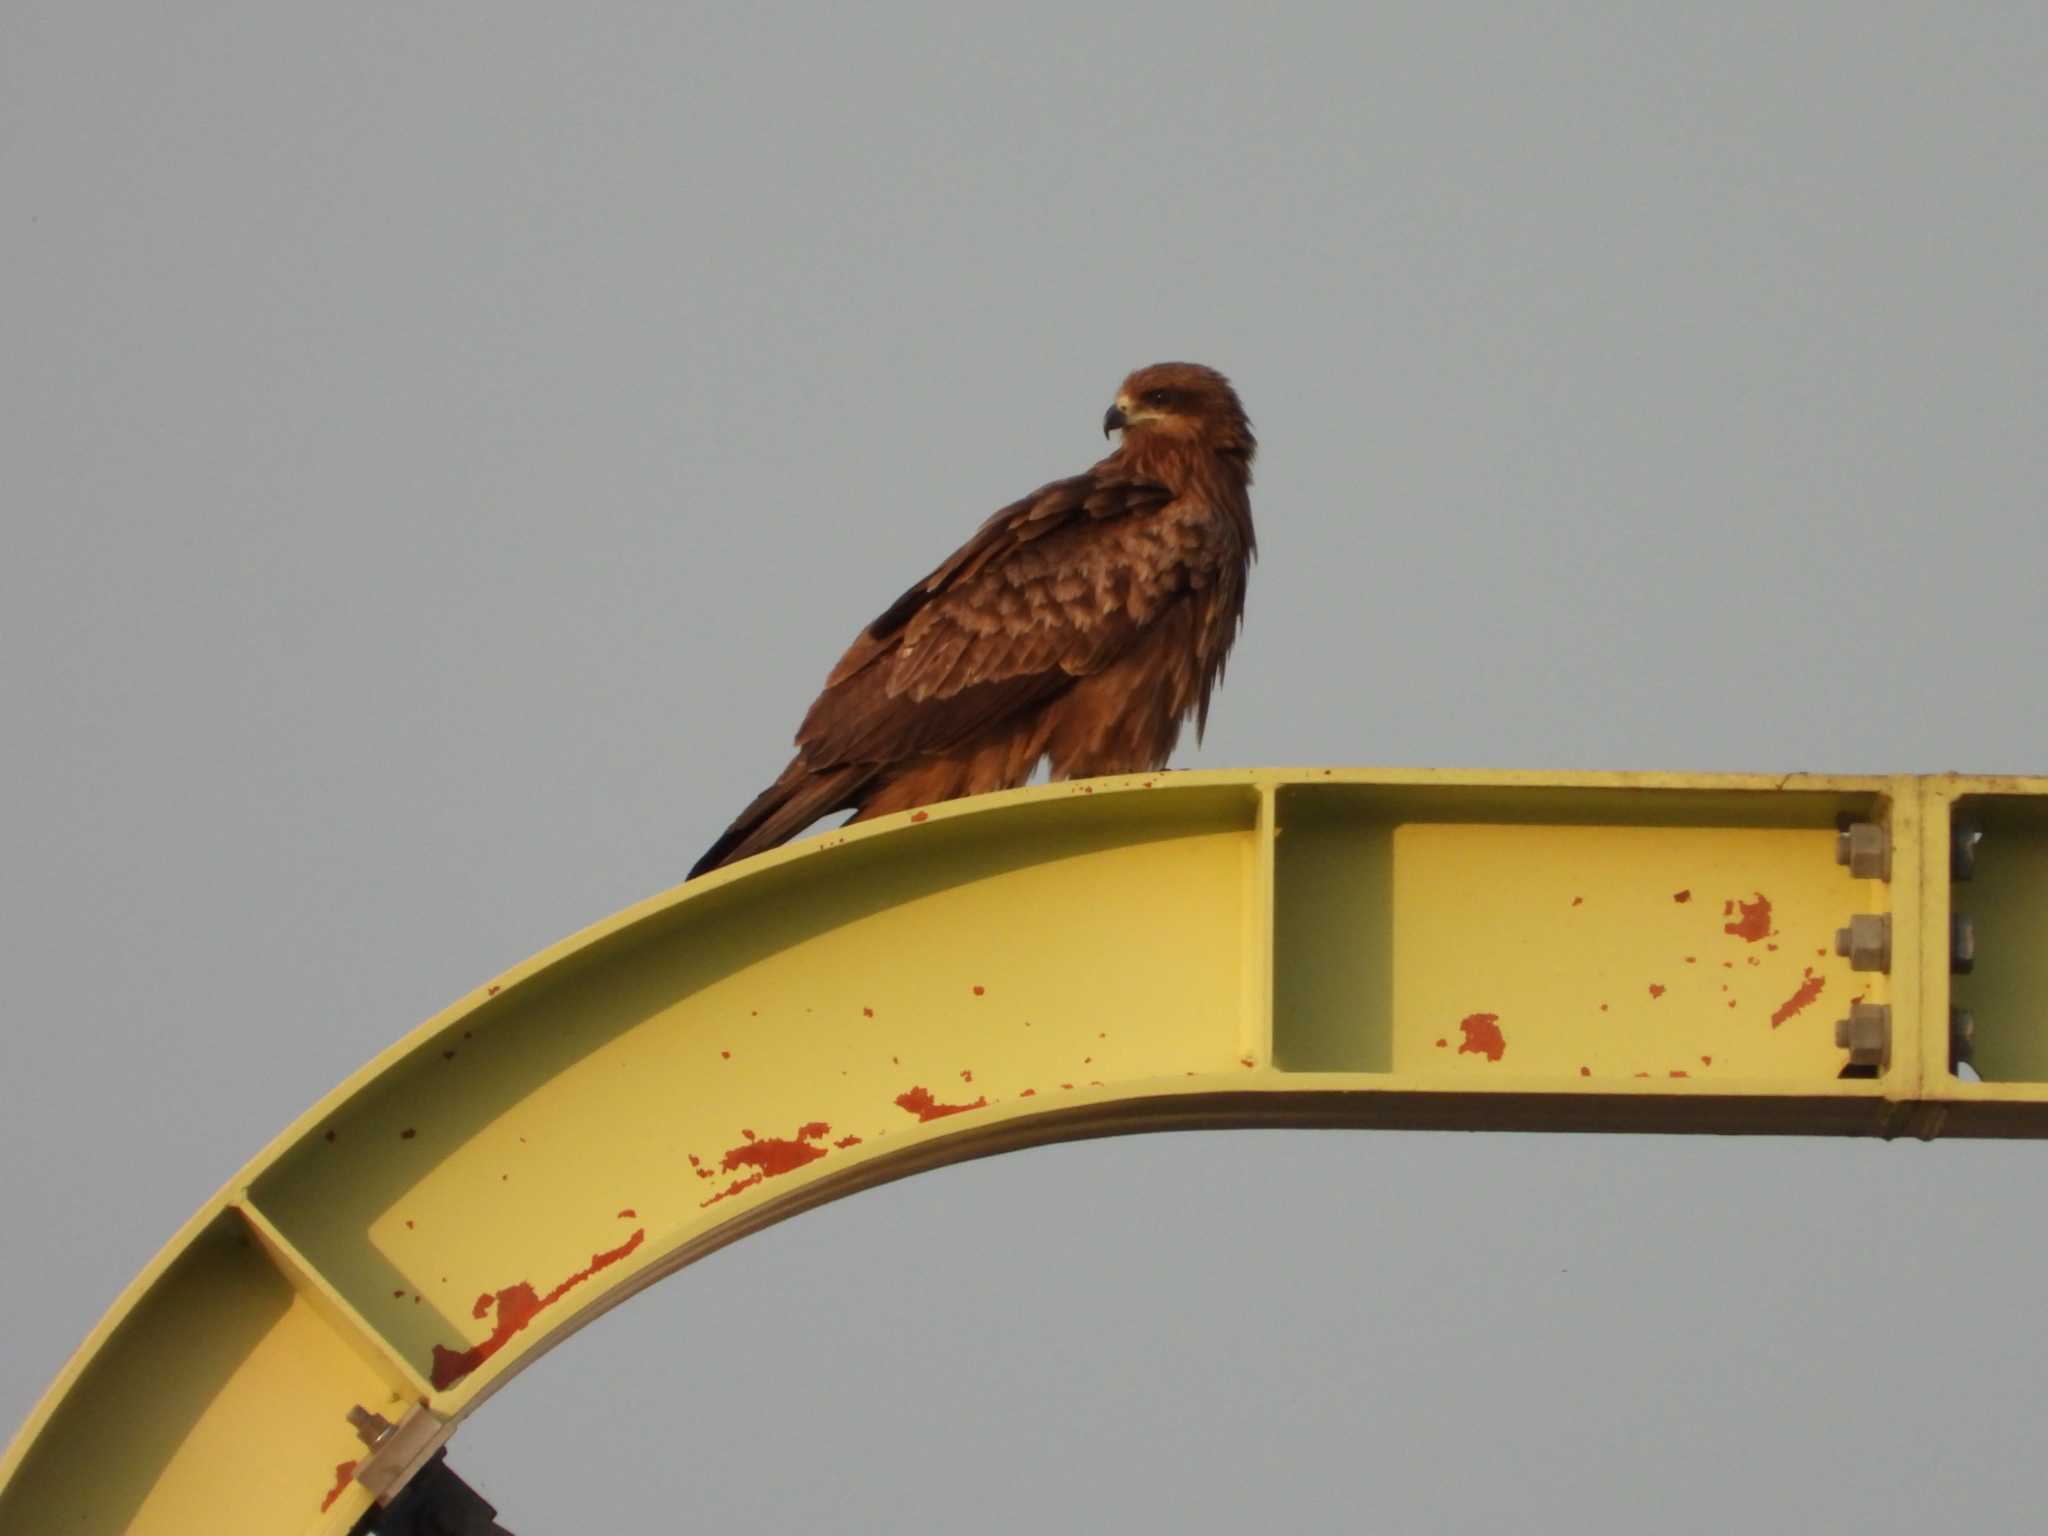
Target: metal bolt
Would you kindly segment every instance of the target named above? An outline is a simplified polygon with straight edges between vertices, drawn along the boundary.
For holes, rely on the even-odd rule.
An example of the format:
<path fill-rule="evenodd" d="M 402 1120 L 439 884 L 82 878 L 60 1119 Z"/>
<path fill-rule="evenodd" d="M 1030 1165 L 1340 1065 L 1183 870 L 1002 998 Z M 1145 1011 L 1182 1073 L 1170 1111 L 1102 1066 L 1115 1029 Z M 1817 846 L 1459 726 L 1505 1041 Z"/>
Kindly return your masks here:
<path fill-rule="evenodd" d="M 1951 865 L 1952 879 L 1960 882 L 1973 880 L 1978 848 L 1983 836 L 1982 826 L 1968 818 L 1957 818 L 1952 822 L 1951 837 Z"/>
<path fill-rule="evenodd" d="M 378 1413 L 357 1405 L 351 1408 L 346 1415 L 347 1420 L 355 1429 L 359 1439 L 366 1447 L 375 1448 L 393 1432 L 394 1425 Z"/>
<path fill-rule="evenodd" d="M 1950 968 L 1952 973 L 1962 975 L 1970 974 L 1974 968 L 1975 950 L 1974 920 L 1968 915 L 1961 913 L 1951 913 L 1951 947 Z"/>
<path fill-rule="evenodd" d="M 1892 921 L 1889 914 L 1858 914 L 1851 917 L 1850 925 L 1837 931 L 1835 943 L 1836 953 L 1849 958 L 1853 970 L 1886 972 L 1890 970 Z"/>
<path fill-rule="evenodd" d="M 1847 1017 L 1838 1019 L 1835 1030 L 1836 1046 L 1849 1052 L 1849 1064 L 1853 1066 L 1881 1066 L 1888 1053 L 1890 1029 L 1890 1007 L 1884 1004 L 1854 1003 Z"/>
<path fill-rule="evenodd" d="M 1952 1066 L 1972 1062 L 1974 1049 L 1974 1017 L 1971 1011 L 1954 1007 L 1951 1011 L 1951 1048 Z"/>
<path fill-rule="evenodd" d="M 1889 880 L 1891 876 L 1891 845 L 1888 832 L 1880 825 L 1867 821 L 1855 821 L 1837 832 L 1836 862 L 1848 868 L 1854 878 Z"/>

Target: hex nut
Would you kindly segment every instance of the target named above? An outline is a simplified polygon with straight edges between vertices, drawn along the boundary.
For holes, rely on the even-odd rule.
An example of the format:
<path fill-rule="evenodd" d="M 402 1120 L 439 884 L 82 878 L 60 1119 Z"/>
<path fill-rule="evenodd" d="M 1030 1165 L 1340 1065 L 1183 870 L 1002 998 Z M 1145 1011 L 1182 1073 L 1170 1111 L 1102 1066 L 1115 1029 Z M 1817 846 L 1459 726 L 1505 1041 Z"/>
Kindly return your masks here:
<path fill-rule="evenodd" d="M 1982 826 L 1969 818 L 1955 818 L 1951 828 L 1951 874 L 1954 881 L 1965 882 L 1973 879 L 1978 849 L 1983 837 Z"/>
<path fill-rule="evenodd" d="M 1973 919 L 1967 914 L 1951 913 L 1950 969 L 1953 974 L 1966 975 L 1972 973 L 1975 957 L 1975 936 Z"/>
<path fill-rule="evenodd" d="M 1854 878 L 1888 880 L 1891 876 L 1891 843 L 1887 830 L 1875 822 L 1857 820 L 1838 832 L 1835 861 L 1847 868 Z"/>
<path fill-rule="evenodd" d="M 1852 1005 L 1848 1016 L 1837 1020 L 1835 1034 L 1836 1047 L 1848 1050 L 1850 1066 L 1881 1066 L 1888 1053 L 1890 1026 L 1890 1007 L 1884 1004 L 1857 1003 Z"/>
<path fill-rule="evenodd" d="M 1849 958 L 1853 969 L 1859 971 L 1889 972 L 1891 956 L 1891 918 L 1889 914 L 1858 914 L 1851 917 L 1850 925 L 1837 931 L 1835 945 L 1837 954 Z"/>

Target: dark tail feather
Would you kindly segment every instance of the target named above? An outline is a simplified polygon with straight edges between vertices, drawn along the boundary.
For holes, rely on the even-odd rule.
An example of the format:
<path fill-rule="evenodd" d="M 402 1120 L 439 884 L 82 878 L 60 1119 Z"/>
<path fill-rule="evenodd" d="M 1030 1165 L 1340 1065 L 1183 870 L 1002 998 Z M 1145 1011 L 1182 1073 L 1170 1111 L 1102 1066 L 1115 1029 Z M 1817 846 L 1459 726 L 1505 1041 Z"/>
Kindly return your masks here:
<path fill-rule="evenodd" d="M 871 765 L 850 765 L 817 773 L 805 768 L 800 758 L 792 761 L 779 777 L 750 804 L 690 870 L 689 879 L 783 843 L 820 817 L 857 806 L 860 794 L 876 771 Z"/>

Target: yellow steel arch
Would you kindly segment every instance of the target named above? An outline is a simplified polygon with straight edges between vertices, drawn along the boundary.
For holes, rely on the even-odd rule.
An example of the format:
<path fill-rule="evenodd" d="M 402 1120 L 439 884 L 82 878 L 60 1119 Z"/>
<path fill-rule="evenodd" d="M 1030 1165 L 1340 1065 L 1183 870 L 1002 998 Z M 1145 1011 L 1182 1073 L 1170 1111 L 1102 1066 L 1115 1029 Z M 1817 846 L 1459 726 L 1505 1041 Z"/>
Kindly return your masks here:
<path fill-rule="evenodd" d="M 187 1223 L 78 1350 L 0 1462 L 0 1528 L 7 1530 L 344 1532 L 527 1362 L 602 1311 L 718 1246 L 822 1201 L 924 1168 L 1025 1145 L 1138 1130 L 1250 1124 L 2019 1135 L 2048 1130 L 2048 1035 L 2027 1008 L 2048 986 L 2048 780 L 1300 771 L 1161 775 L 1032 789 L 907 814 L 783 849 L 627 909 L 478 988 L 371 1062 L 283 1133 Z M 1957 1077 L 1954 1003 L 1971 1006 L 1978 1082 Z M 1955 934 L 1982 952 L 1950 997 Z M 1950 910 L 1968 874 L 1974 927 L 1958 931 Z M 359 1425 L 396 1426 L 366 1450 Z"/>

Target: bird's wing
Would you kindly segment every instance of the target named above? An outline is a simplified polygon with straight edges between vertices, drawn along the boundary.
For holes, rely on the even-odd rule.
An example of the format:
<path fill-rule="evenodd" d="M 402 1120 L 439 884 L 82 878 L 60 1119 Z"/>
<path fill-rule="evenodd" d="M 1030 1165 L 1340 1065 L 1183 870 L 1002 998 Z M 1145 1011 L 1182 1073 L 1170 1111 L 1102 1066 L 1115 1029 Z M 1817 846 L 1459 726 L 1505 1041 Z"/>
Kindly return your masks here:
<path fill-rule="evenodd" d="M 964 545 L 866 627 L 836 666 L 797 734 L 800 757 L 814 771 L 849 763 L 895 761 L 956 746 L 1002 718 L 1039 704 L 1120 655 L 1187 586 L 1177 554 L 1148 534 L 1140 518 L 1174 499 L 1167 488 L 1124 471 L 1111 459 L 1079 477 L 1054 482 L 996 513 Z"/>

